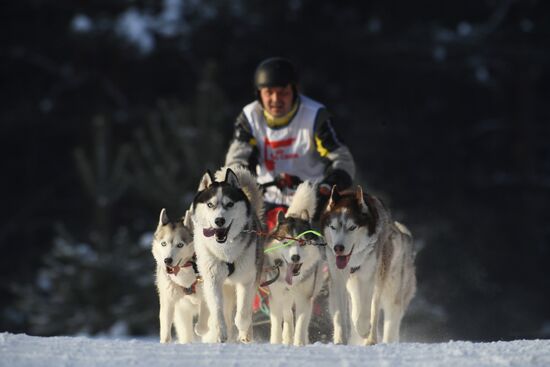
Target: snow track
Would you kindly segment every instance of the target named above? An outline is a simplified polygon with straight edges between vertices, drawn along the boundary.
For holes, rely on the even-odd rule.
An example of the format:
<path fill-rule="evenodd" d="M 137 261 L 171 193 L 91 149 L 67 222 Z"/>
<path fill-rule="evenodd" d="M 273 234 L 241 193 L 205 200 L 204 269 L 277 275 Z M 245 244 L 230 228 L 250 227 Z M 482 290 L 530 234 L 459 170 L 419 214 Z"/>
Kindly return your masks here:
<path fill-rule="evenodd" d="M 20 334 L 1 333 L 0 338 L 0 366 L 12 367 L 43 366 L 93 366 L 112 367 L 129 366 L 135 367 L 186 366 L 225 366 L 229 367 L 300 366 L 328 367 L 345 366 L 447 366 L 473 367 L 488 366 L 550 366 L 550 340 L 524 340 L 508 342 L 479 343 L 465 342 L 453 342 L 433 344 L 409 343 L 386 345 L 382 344 L 370 347 L 331 345 L 333 344 L 316 344 L 304 347 L 288 347 L 279 345 L 259 344 L 242 345 L 230 344 L 219 344 L 163 345 L 151 340 L 129 340 L 95 339 L 83 337 L 36 337 Z"/>

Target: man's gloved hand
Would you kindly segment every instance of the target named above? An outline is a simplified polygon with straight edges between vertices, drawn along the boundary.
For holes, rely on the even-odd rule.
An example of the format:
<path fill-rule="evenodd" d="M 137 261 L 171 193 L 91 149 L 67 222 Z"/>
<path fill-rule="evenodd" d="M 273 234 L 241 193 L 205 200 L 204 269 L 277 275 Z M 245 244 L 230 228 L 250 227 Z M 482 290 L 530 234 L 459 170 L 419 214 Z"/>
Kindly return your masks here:
<path fill-rule="evenodd" d="M 327 183 L 321 182 L 318 187 L 318 191 L 321 196 L 329 196 L 331 193 L 332 187 Z"/>
<path fill-rule="evenodd" d="M 302 182 L 300 178 L 297 176 L 290 175 L 285 173 L 281 173 L 275 177 L 275 181 L 276 185 L 279 189 L 294 188 L 295 188 Z"/>

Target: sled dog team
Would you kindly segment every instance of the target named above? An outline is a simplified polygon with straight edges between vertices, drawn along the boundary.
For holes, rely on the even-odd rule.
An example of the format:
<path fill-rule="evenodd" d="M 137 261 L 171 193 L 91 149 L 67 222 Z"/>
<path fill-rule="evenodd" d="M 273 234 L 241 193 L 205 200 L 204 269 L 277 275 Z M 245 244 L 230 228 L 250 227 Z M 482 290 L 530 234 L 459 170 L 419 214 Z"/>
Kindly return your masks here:
<path fill-rule="evenodd" d="M 322 235 L 315 231 L 312 221 L 316 208 L 316 185 L 306 181 L 299 185 L 286 215 L 279 211 L 275 228 L 266 234 L 263 223 L 263 198 L 254 176 L 244 168 L 221 168 L 214 176 L 208 171 L 202 178 L 192 206 L 181 220 L 170 221 L 165 210 L 161 211 L 158 226 L 154 234 L 152 250 L 156 263 L 156 281 L 160 304 L 160 343 L 170 343 L 173 324 L 180 344 L 200 340 L 209 343 L 237 342 L 248 343 L 253 341 L 252 329 L 253 299 L 260 284 L 268 287 L 271 329 L 270 342 L 297 345 L 309 344 L 308 329 L 314 301 L 325 281 L 323 267 L 328 264 L 329 309 L 333 326 L 333 342 L 338 344 L 352 342 L 371 345 L 379 341 L 377 333 L 380 313 L 383 309 L 383 342 L 398 342 L 401 320 L 416 289 L 412 235 L 405 226 L 392 220 L 389 212 L 378 198 L 363 193 L 360 187 L 350 192 L 339 192 L 334 188 L 320 219 Z"/>

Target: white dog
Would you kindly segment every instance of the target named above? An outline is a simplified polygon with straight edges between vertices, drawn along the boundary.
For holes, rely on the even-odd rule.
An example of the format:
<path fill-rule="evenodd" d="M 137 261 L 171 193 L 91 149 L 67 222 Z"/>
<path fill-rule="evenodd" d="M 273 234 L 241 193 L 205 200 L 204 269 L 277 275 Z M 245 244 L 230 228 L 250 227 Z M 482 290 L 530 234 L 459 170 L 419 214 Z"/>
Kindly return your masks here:
<path fill-rule="evenodd" d="M 209 332 L 203 340 L 207 342 L 226 342 L 232 335 L 233 323 L 229 321 L 233 313 L 233 303 L 236 303 L 236 312 L 234 322 L 238 330 L 238 340 L 245 343 L 252 342 L 252 303 L 259 281 L 263 264 L 263 239 L 256 233 L 262 230 L 261 220 L 263 207 L 262 196 L 255 179 L 249 171 L 243 168 L 231 169 L 225 168 L 217 172 L 215 179 L 208 171 L 203 177 L 193 204 L 194 239 L 199 271 L 203 277 L 205 298 L 210 312 L 209 323 Z"/>
<path fill-rule="evenodd" d="M 156 283 L 160 304 L 159 320 L 160 324 L 160 343 L 167 343 L 171 341 L 172 324 L 174 323 L 179 343 L 191 343 L 195 338 L 193 327 L 193 318 L 197 316 L 198 320 L 195 332 L 199 335 L 204 334 L 207 329 L 206 321 L 208 317 L 208 312 L 202 294 L 202 287 L 199 282 L 199 278 L 194 256 L 194 250 L 191 219 L 187 211 L 184 221 L 170 222 L 165 209 L 161 209 L 159 222 L 153 238 L 152 252 L 157 264 L 156 269 Z"/>
<path fill-rule="evenodd" d="M 343 326 L 345 313 L 341 306 L 347 304 L 343 299 L 346 295 L 344 290 L 346 287 L 351 301 L 351 312 L 352 336 L 357 336 L 368 346 L 378 342 L 377 331 L 380 309 L 384 310 L 383 342 L 397 342 L 399 338 L 399 331 L 402 318 L 416 290 L 416 283 L 412 237 L 407 228 L 400 223 L 391 221 L 389 212 L 377 198 L 364 194 L 359 186 L 355 192 L 339 193 L 333 188 L 330 199 L 321 221 L 327 244 L 326 254 L 330 273 L 329 300 L 334 326 L 334 343 L 344 343 Z"/>
<path fill-rule="evenodd" d="M 276 273 L 285 275 L 269 285 L 270 293 L 269 301 L 270 305 L 271 334 L 270 341 L 273 344 L 283 343 L 298 346 L 309 344 L 308 329 L 312 311 L 313 303 L 321 288 L 323 281 L 322 276 L 321 255 L 319 247 L 315 246 L 314 235 L 308 233 L 299 239 L 308 241 L 300 242 L 284 239 L 284 237 L 296 238 L 300 235 L 311 230 L 311 219 L 315 213 L 316 203 L 316 186 L 306 181 L 299 185 L 286 215 L 282 212 L 278 213 L 277 224 L 270 234 L 271 239 L 266 246 L 267 260 L 270 266 L 278 268 Z M 293 306 L 295 310 L 296 323 L 294 323 Z M 280 245 L 285 241 L 287 245 Z"/>

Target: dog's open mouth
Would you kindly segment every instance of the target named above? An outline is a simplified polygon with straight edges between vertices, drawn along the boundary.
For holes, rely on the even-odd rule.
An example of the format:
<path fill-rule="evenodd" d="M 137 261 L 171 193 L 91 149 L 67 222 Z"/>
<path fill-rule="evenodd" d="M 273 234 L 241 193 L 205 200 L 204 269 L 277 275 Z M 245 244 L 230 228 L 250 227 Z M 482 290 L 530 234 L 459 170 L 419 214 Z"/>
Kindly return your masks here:
<path fill-rule="evenodd" d="M 287 270 L 285 278 L 285 280 L 287 284 L 292 285 L 293 280 L 292 278 L 300 274 L 300 270 L 302 265 L 302 263 L 288 263 L 287 266 Z"/>
<path fill-rule="evenodd" d="M 347 255 L 336 256 L 336 265 L 338 269 L 342 269 L 346 268 L 347 265 L 353 252 L 353 246 L 349 254 Z"/>
<path fill-rule="evenodd" d="M 203 231 L 203 235 L 206 237 L 210 237 L 215 236 L 217 242 L 220 243 L 225 243 L 227 239 L 228 234 L 231 227 L 232 221 L 227 227 L 223 228 L 204 228 Z"/>
<path fill-rule="evenodd" d="M 180 267 L 176 265 L 177 266 L 168 266 L 167 264 L 166 269 L 166 271 L 168 274 L 172 274 L 177 276 L 178 272 L 180 271 Z"/>

